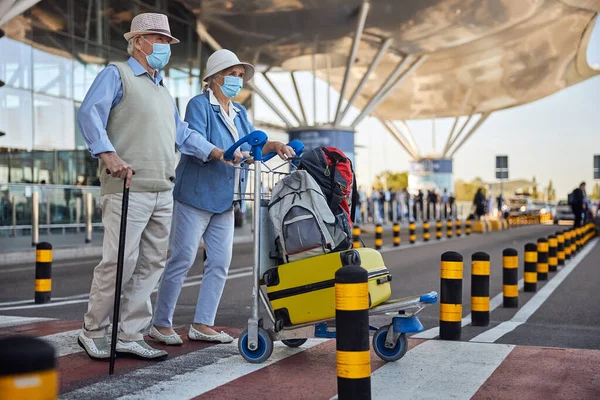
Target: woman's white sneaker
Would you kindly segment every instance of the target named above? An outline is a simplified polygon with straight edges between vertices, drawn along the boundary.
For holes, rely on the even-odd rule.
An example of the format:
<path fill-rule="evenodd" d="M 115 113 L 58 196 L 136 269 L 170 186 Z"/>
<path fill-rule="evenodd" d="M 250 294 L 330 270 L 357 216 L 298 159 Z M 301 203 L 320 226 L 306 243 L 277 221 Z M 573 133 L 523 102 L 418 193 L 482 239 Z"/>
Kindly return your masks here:
<path fill-rule="evenodd" d="M 154 360 L 158 361 L 167 358 L 168 354 L 166 351 L 162 350 L 155 349 L 148 345 L 144 340 L 132 341 L 126 341 L 118 340 L 116 347 L 117 354 L 124 355 L 131 355 L 143 359 L 150 360 Z"/>
<path fill-rule="evenodd" d="M 163 343 L 167 345 L 182 345 L 183 341 L 181 337 L 177 334 L 166 335 L 162 333 L 152 325 L 149 332 L 149 336 L 153 339 L 159 342 Z"/>
<path fill-rule="evenodd" d="M 229 343 L 233 341 L 233 337 L 222 331 L 216 335 L 208 335 L 201 332 L 194 328 L 191 324 L 188 334 L 189 339 L 193 341 L 204 341 L 225 343 Z"/>

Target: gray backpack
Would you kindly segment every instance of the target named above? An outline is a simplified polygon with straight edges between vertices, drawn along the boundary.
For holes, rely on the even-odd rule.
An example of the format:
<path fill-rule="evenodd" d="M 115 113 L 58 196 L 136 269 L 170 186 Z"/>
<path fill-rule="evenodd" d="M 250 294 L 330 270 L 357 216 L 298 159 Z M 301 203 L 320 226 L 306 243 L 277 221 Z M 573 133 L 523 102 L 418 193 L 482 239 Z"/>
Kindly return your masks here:
<path fill-rule="evenodd" d="M 272 196 L 268 206 L 270 218 L 273 224 L 278 250 L 285 263 L 340 250 L 340 246 L 347 250 L 349 239 L 346 234 L 336 225 L 336 219 L 329 207 L 325 197 L 316 181 L 306 171 L 300 170 L 292 173 L 277 183 L 273 189 Z"/>

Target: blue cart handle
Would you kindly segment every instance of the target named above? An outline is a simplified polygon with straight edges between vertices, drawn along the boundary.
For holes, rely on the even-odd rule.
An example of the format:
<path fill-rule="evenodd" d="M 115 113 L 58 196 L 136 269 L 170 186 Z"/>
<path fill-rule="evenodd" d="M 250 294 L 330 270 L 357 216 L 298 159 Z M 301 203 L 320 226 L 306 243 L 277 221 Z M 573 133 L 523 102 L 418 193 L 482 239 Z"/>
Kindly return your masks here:
<path fill-rule="evenodd" d="M 223 158 L 227 161 L 234 161 L 234 153 L 242 144 L 247 143 L 251 146 L 251 154 L 254 160 L 261 161 L 263 160 L 262 151 L 263 146 L 267 143 L 268 138 L 266 133 L 259 130 L 257 130 L 245 136 L 232 145 L 224 154 Z"/>
<path fill-rule="evenodd" d="M 300 157 L 304 150 L 304 145 L 301 141 L 297 140 L 292 140 L 286 145 L 292 148 L 296 154 L 296 157 Z M 274 157 L 277 153 L 273 152 L 270 153 L 264 156 L 262 161 L 264 162 L 268 161 Z"/>

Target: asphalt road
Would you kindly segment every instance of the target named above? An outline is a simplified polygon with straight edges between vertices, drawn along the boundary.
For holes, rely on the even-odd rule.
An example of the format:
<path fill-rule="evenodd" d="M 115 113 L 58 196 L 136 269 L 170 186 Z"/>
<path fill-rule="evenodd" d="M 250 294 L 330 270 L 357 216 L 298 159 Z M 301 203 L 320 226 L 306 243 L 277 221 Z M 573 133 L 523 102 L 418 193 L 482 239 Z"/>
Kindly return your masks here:
<path fill-rule="evenodd" d="M 501 293 L 502 283 L 501 253 L 504 248 L 512 247 L 518 250 L 521 259 L 519 278 L 523 276 L 522 257 L 524 244 L 555 232 L 557 227 L 541 225 L 523 227 L 511 230 L 467 237 L 409 245 L 406 229 L 402 233 L 402 247 L 391 248 L 391 232 L 385 232 L 383 255 L 386 265 L 393 275 L 392 297 L 401 297 L 420 294 L 439 289 L 440 255 L 446 251 L 456 251 L 462 254 L 465 261 L 463 287 L 463 317 L 470 313 L 470 256 L 477 251 L 487 252 L 491 257 L 490 297 Z M 499 339 L 499 343 L 588 348 L 600 348 L 600 292 L 598 292 L 600 247 L 596 245 L 527 321 Z M 93 270 L 99 259 L 82 259 L 57 262 L 53 265 L 53 299 L 56 303 L 43 307 L 33 305 L 31 300 L 34 292 L 34 271 L 32 265 L 17 265 L 0 268 L 0 315 L 58 318 L 64 320 L 80 320 L 87 309 L 87 299 Z M 216 321 L 216 325 L 243 328 L 250 313 L 252 244 L 241 244 L 234 247 L 234 257 Z M 200 256 L 190 271 L 178 304 L 174 320 L 177 327 L 189 324 L 193 317 L 202 271 L 202 261 Z M 463 328 L 463 340 L 470 340 L 514 317 L 520 309 L 505 309 L 501 306 L 491 313 L 490 327 L 473 327 L 469 325 Z M 427 308 L 419 315 L 425 329 L 438 326 L 439 306 L 435 305 Z M 389 316 L 372 317 L 372 325 L 381 326 L 390 322 Z M 520 292 L 520 307 L 526 305 L 533 295 Z M 364 238 L 366 246 L 373 246 L 372 234 Z M 539 282 L 538 292 L 545 286 Z"/>

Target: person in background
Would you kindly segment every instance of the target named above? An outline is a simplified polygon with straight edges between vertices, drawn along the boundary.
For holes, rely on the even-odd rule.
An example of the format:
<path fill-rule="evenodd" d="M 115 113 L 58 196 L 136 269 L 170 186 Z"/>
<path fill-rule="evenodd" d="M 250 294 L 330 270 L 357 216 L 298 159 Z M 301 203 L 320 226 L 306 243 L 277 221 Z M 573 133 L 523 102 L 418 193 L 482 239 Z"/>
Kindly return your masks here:
<path fill-rule="evenodd" d="M 443 218 L 446 219 L 447 219 L 448 215 L 448 193 L 446 188 L 445 188 L 441 197 L 442 208 L 443 212 Z"/>
<path fill-rule="evenodd" d="M 396 193 L 396 205 L 397 211 L 398 221 L 401 221 L 404 217 L 405 199 L 405 195 L 403 190 L 399 189 Z"/>
<path fill-rule="evenodd" d="M 455 204 L 455 198 L 453 193 L 450 193 L 448 198 L 448 202 L 449 216 L 451 218 L 455 216 L 455 210 L 454 212 Z"/>
<path fill-rule="evenodd" d="M 361 186 L 358 191 L 358 203 L 356 206 L 356 221 L 354 221 L 358 224 L 361 224 L 363 220 L 363 211 L 367 206 L 367 197 L 363 187 Z"/>
<path fill-rule="evenodd" d="M 582 225 L 583 215 L 586 210 L 585 208 L 586 206 L 585 200 L 586 196 L 586 182 L 581 182 L 578 188 L 574 189 L 570 196 L 570 202 L 574 216 L 574 227 L 579 227 Z"/>
<path fill-rule="evenodd" d="M 497 200 L 497 205 L 498 215 L 502 216 L 502 211 L 503 203 L 504 199 L 502 193 L 497 197 L 496 202 Z"/>
<path fill-rule="evenodd" d="M 486 199 L 485 195 L 483 191 L 483 188 L 479 188 L 474 196 L 473 205 L 475 209 L 475 213 L 478 220 L 479 220 L 485 215 Z"/>

